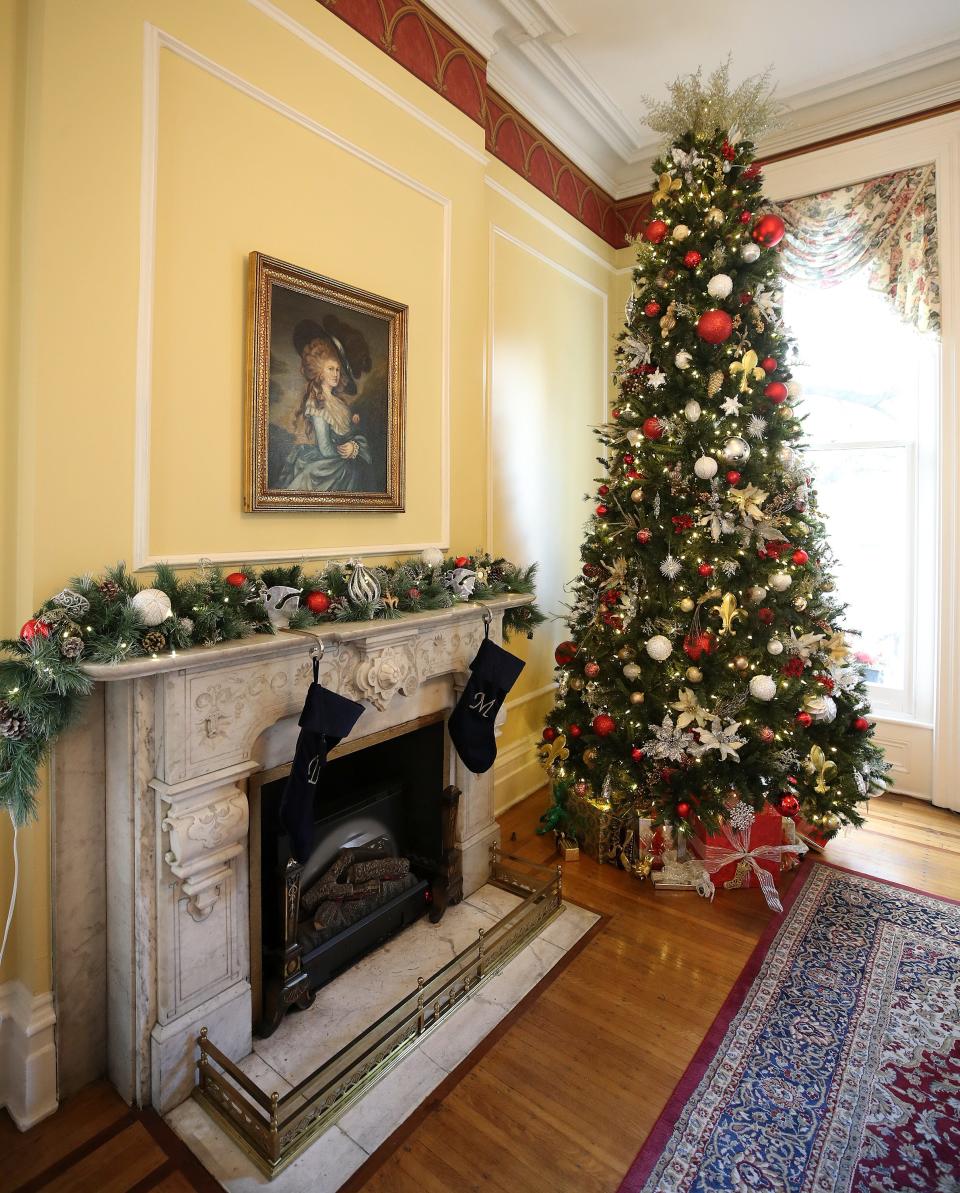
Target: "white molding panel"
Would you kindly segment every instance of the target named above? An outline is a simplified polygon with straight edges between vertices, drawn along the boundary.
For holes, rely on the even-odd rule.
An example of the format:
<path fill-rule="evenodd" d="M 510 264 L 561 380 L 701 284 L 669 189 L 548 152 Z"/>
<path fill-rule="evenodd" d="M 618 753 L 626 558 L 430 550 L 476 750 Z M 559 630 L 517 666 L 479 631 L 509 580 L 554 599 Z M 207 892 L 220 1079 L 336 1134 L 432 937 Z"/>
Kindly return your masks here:
<path fill-rule="evenodd" d="M 0 1109 L 4 1106 L 19 1129 L 25 1131 L 58 1109 L 56 1057 L 54 1030 L 56 1020 L 52 993 L 33 995 L 20 981 L 14 980 L 0 986 Z"/>

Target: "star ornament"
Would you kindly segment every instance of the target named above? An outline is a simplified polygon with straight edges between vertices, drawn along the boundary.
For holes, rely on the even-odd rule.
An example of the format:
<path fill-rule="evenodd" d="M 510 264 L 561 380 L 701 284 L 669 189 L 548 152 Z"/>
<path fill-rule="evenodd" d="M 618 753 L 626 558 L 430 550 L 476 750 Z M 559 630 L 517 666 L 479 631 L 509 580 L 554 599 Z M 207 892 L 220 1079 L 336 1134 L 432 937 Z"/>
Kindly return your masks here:
<path fill-rule="evenodd" d="M 739 399 L 735 394 L 726 398 L 721 404 L 721 408 L 726 415 L 733 417 L 739 416 L 741 409 L 741 405 Z"/>
<path fill-rule="evenodd" d="M 667 378 L 665 373 L 658 368 L 653 373 L 648 375 L 646 383 L 648 388 L 656 390 L 662 387 L 666 382 Z"/>

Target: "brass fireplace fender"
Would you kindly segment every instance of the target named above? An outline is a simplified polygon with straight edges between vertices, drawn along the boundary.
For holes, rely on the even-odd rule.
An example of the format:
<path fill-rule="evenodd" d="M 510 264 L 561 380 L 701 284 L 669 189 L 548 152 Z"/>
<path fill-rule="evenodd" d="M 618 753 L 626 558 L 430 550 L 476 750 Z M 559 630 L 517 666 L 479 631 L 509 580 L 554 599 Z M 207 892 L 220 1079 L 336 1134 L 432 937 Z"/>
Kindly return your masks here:
<path fill-rule="evenodd" d="M 501 969 L 562 910 L 562 868 L 542 866 L 492 848 L 490 881 L 524 897 L 522 901 L 490 929 L 480 929 L 476 940 L 428 978 L 419 978 L 416 989 L 285 1095 L 264 1092 L 210 1040 L 205 1026 L 199 1034 L 198 1084 L 192 1093 L 267 1177 L 277 1176 L 344 1112 L 454 1010 Z"/>

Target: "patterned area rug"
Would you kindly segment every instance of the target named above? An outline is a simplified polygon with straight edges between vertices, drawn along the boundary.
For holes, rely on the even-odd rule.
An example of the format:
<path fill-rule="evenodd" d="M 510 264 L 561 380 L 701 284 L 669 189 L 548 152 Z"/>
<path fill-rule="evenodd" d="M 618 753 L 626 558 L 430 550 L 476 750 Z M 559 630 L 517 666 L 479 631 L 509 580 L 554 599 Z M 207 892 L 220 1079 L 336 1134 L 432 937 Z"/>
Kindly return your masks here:
<path fill-rule="evenodd" d="M 621 1186 L 620 1193 L 709 1193 L 726 1190 L 776 1193 L 958 1193 L 960 1181 L 960 904 L 815 862 L 797 879 L 785 900 L 785 916 L 774 919 Z"/>

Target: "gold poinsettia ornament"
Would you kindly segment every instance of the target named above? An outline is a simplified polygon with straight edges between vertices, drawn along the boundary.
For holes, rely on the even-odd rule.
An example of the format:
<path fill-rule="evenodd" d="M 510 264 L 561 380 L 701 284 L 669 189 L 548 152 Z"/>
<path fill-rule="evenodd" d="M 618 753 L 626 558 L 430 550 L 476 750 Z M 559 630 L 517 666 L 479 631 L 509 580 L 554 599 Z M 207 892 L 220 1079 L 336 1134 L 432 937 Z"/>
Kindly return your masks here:
<path fill-rule="evenodd" d="M 682 189 L 682 183 L 681 179 L 672 177 L 670 173 L 664 172 L 658 177 L 658 189 L 654 194 L 652 200 L 652 204 L 656 206 L 671 199 L 674 193 Z"/>

